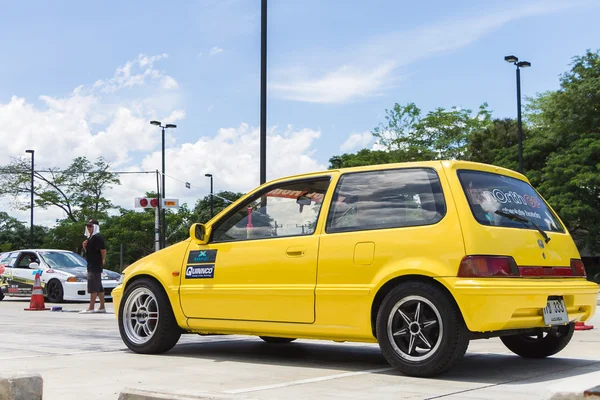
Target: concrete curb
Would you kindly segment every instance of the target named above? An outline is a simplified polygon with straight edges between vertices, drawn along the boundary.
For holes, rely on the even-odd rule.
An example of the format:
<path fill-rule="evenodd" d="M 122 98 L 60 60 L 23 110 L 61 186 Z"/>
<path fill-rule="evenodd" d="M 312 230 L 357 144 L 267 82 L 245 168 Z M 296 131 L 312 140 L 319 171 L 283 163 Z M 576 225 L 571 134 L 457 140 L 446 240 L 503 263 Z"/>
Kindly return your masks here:
<path fill-rule="evenodd" d="M 43 394 L 43 380 L 41 374 L 20 373 L 14 374 L 0 374 L 0 400 L 42 400 Z"/>
<path fill-rule="evenodd" d="M 252 398 L 235 396 L 231 395 L 215 393 L 196 393 L 192 394 L 180 392 L 168 392 L 170 393 L 143 390 L 130 388 L 125 388 L 120 394 L 118 400 L 234 400 L 232 399 L 241 400 L 258 400 Z"/>

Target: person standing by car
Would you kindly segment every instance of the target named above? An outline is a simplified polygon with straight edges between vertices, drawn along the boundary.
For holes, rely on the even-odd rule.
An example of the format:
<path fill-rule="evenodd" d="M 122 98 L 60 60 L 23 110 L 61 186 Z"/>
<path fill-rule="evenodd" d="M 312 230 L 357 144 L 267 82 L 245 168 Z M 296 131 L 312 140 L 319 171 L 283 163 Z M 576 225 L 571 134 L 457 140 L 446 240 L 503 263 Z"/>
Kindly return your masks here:
<path fill-rule="evenodd" d="M 90 301 L 88 309 L 81 311 L 81 313 L 106 313 L 104 299 L 104 290 L 102 284 L 102 272 L 106 257 L 106 249 L 104 237 L 100 233 L 99 221 L 92 219 L 86 225 L 85 235 L 89 238 L 82 243 L 87 261 L 87 290 L 90 295 Z M 100 298 L 100 305 L 97 311 L 94 310 L 96 297 Z"/>

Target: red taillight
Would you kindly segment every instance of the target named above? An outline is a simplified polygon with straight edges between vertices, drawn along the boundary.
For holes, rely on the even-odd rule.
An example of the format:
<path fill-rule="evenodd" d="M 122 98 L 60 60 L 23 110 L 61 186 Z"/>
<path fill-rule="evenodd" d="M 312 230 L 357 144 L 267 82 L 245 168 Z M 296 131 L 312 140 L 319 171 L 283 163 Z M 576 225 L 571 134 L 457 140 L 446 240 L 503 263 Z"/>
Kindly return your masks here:
<path fill-rule="evenodd" d="M 517 265 L 512 257 L 496 256 L 467 256 L 462 259 L 457 276 L 460 277 L 515 277 L 519 276 Z"/>
<path fill-rule="evenodd" d="M 586 272 L 584 264 L 582 260 L 576 259 L 571 259 L 571 263 L 570 263 L 572 271 L 572 276 L 587 277 Z"/>

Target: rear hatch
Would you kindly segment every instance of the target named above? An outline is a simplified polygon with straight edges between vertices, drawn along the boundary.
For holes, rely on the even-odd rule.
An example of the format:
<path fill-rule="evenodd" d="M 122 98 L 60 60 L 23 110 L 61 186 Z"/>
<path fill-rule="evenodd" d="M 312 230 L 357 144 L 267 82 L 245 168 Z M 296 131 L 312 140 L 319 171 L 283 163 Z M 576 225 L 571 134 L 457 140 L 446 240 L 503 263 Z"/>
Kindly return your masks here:
<path fill-rule="evenodd" d="M 448 174 L 448 179 L 452 181 L 453 193 L 460 218 L 467 255 L 508 256 L 514 258 L 520 277 L 552 278 L 584 274 L 581 262 L 577 261 L 580 257 L 574 242 L 557 215 L 523 176 L 512 171 L 496 167 L 464 162 L 456 162 L 445 166 L 453 171 Z"/>

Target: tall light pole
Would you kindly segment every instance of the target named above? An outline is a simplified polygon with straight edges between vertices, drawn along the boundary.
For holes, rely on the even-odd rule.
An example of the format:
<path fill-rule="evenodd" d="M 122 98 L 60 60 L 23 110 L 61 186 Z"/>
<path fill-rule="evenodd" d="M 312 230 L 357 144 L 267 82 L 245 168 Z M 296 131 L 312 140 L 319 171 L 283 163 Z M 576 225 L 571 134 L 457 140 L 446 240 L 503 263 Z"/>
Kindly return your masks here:
<path fill-rule="evenodd" d="M 260 184 L 266 183 L 266 141 L 267 137 L 266 133 L 267 119 L 266 109 L 267 97 L 266 86 L 267 88 L 267 0 L 261 0 L 261 71 L 260 94 Z"/>
<path fill-rule="evenodd" d="M 167 124 L 163 126 L 160 121 L 153 120 L 149 123 L 162 128 L 162 196 L 161 196 L 163 200 L 166 196 L 165 187 L 165 129 L 174 128 L 178 127 L 174 124 Z M 162 232 L 163 230 L 162 239 L 162 248 L 166 247 L 166 213 L 162 203 L 161 199 L 159 199 L 159 207 L 162 207 Z"/>
<path fill-rule="evenodd" d="M 518 172 L 523 173 L 523 160 L 522 129 L 521 106 L 521 99 L 520 76 L 520 69 L 523 68 L 531 67 L 531 63 L 526 61 L 520 61 L 517 57 L 513 55 L 509 55 L 504 58 L 507 62 L 514 64 L 516 67 L 517 100 L 518 120 L 517 122 L 518 126 L 518 151 L 519 163 Z"/>
<path fill-rule="evenodd" d="M 31 149 L 25 151 L 31 154 L 31 191 L 30 214 L 30 234 L 29 245 L 30 249 L 33 248 L 33 235 L 34 213 L 34 155 L 35 151 Z"/>
<path fill-rule="evenodd" d="M 214 215 L 214 204 L 213 185 L 213 175 L 211 174 L 205 174 L 205 176 L 210 178 L 210 207 L 211 213 L 210 211 L 211 219 L 212 219 Z"/>

